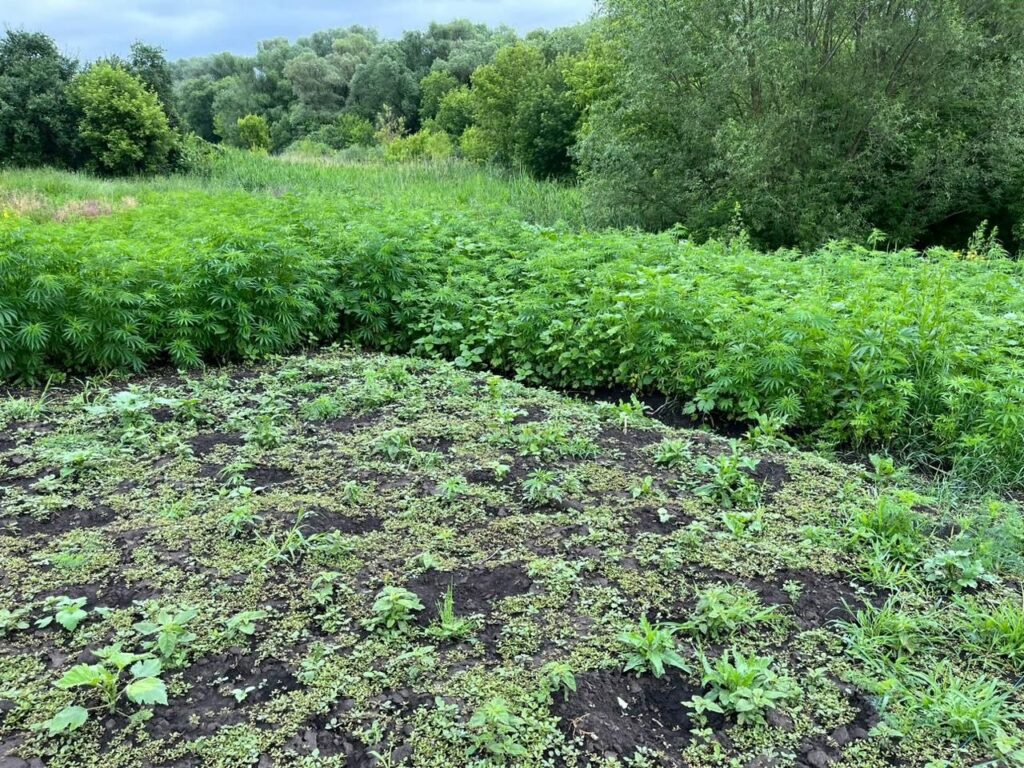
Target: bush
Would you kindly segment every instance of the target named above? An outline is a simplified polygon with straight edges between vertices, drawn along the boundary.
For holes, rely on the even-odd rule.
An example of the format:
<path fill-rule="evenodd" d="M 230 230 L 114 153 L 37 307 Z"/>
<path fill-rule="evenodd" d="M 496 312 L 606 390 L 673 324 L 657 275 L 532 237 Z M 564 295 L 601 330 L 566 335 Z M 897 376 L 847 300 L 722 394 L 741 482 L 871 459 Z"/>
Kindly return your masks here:
<path fill-rule="evenodd" d="M 404 162 L 420 160 L 437 161 L 450 159 L 454 153 L 454 147 L 450 138 L 446 133 L 433 131 L 426 127 L 417 133 L 407 136 L 394 139 L 385 145 L 385 157 L 391 161 Z"/>
<path fill-rule="evenodd" d="M 155 172 L 166 169 L 174 138 L 162 105 L 156 95 L 145 87 L 141 80 L 119 67 L 101 63 L 80 74 L 72 81 L 71 98 L 81 114 L 78 125 L 80 141 L 85 151 L 87 165 L 94 170 L 104 173 L 122 175 Z"/>
<path fill-rule="evenodd" d="M 308 136 L 310 140 L 327 146 L 332 149 L 339 150 L 354 146 L 372 146 L 375 142 L 375 128 L 369 120 L 354 114 L 347 113 L 341 115 L 336 121 L 320 127 Z"/>
<path fill-rule="evenodd" d="M 268 152 L 271 146 L 271 139 L 269 126 L 265 118 L 259 115 L 249 114 L 237 120 L 238 137 L 242 146 L 253 151 L 262 152 Z"/>

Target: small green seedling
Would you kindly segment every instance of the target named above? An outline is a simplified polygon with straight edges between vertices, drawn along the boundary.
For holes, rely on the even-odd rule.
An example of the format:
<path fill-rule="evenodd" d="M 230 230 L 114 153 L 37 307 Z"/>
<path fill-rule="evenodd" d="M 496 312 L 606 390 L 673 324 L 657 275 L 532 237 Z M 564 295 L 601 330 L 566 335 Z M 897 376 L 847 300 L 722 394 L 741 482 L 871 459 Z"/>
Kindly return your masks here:
<path fill-rule="evenodd" d="M 227 638 L 234 640 L 253 636 L 257 630 L 257 622 L 265 618 L 269 615 L 267 611 L 259 610 L 251 610 L 249 611 L 243 611 L 233 616 L 223 620 L 224 626 L 224 633 Z"/>
<path fill-rule="evenodd" d="M 773 658 L 754 655 L 745 656 L 737 650 L 732 650 L 732 660 L 727 650 L 713 666 L 704 655 L 700 656 L 703 668 L 702 685 L 711 686 L 711 690 L 706 696 L 696 696 L 684 705 L 694 709 L 697 715 L 703 717 L 708 711 L 735 716 L 740 725 L 748 723 L 763 723 L 765 713 L 779 704 L 796 696 L 799 692 L 793 680 L 781 676 L 772 670 Z"/>
<path fill-rule="evenodd" d="M 618 640 L 626 649 L 625 672 L 635 672 L 639 675 L 648 672 L 659 678 L 664 675 L 666 666 L 677 668 L 689 672 L 690 667 L 677 650 L 674 627 L 669 625 L 653 626 L 645 616 L 641 619 L 638 627 L 620 634 Z"/>
<path fill-rule="evenodd" d="M 507 701 L 499 697 L 494 697 L 474 712 L 468 723 L 471 742 L 468 752 L 469 755 L 483 754 L 500 763 L 506 762 L 510 758 L 522 757 L 528 753 L 526 749 L 520 742 L 520 731 L 525 724 L 524 719 L 511 713 Z"/>
<path fill-rule="evenodd" d="M 45 628 L 56 622 L 67 631 L 72 632 L 89 616 L 85 609 L 87 598 L 72 598 L 60 596 L 48 598 L 44 601 L 43 610 L 46 614 L 35 622 L 37 628 Z"/>
<path fill-rule="evenodd" d="M 377 594 L 373 607 L 373 615 L 362 623 L 369 631 L 405 631 L 415 618 L 415 614 L 425 609 L 418 596 L 407 589 L 389 586 L 384 588 Z"/>
<path fill-rule="evenodd" d="M 122 698 L 142 707 L 167 704 L 167 690 L 160 676 L 162 672 L 161 661 L 149 653 L 140 654 L 123 652 L 118 644 L 94 652 L 99 661 L 95 664 L 79 664 L 67 671 L 55 685 L 64 690 L 85 689 L 101 702 L 91 709 L 77 704 L 66 707 L 49 720 L 42 724 L 51 735 L 78 729 L 86 722 L 92 710 L 101 709 L 111 714 L 119 712 Z M 125 669 L 129 675 L 127 682 L 123 680 Z"/>
<path fill-rule="evenodd" d="M 428 635 L 447 640 L 464 640 L 479 628 L 481 620 L 479 616 L 460 617 L 455 614 L 453 588 L 450 584 L 442 599 L 437 602 L 438 617 L 437 622 L 427 630 Z"/>
<path fill-rule="evenodd" d="M 188 657 L 184 647 L 195 641 L 196 635 L 189 631 L 187 626 L 198 614 L 197 610 L 185 608 L 177 611 L 159 610 L 149 619 L 134 624 L 133 628 L 141 635 L 152 639 L 143 643 L 143 647 L 152 652 L 157 652 L 165 664 L 174 667 L 183 665 Z"/>

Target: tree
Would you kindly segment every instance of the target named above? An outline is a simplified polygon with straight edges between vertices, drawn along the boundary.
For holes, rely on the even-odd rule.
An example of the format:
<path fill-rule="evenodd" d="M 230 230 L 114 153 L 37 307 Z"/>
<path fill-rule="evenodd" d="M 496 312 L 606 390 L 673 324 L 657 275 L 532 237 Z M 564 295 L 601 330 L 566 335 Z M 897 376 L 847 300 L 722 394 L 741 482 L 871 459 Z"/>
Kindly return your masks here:
<path fill-rule="evenodd" d="M 266 119 L 259 115 L 250 114 L 238 119 L 237 124 L 239 140 L 243 146 L 253 151 L 268 152 L 271 145 L 270 131 Z"/>
<path fill-rule="evenodd" d="M 405 64 L 401 49 L 394 44 L 387 44 L 374 50 L 367 61 L 355 71 L 350 84 L 347 105 L 349 110 L 367 119 L 373 120 L 385 105 L 390 106 L 398 116 L 404 118 L 407 126 L 414 127 L 417 120 L 419 90 L 418 83 L 413 73 Z"/>
<path fill-rule="evenodd" d="M 174 91 L 173 75 L 162 48 L 137 41 L 131 45 L 130 56 L 125 69 L 136 76 L 157 95 L 172 126 L 176 126 L 179 122 Z"/>
<path fill-rule="evenodd" d="M 480 130 L 479 140 L 491 148 L 491 155 L 501 163 L 523 166 L 536 175 L 544 177 L 564 176 L 571 171 L 572 165 L 569 149 L 574 141 L 579 114 L 562 74 L 563 61 L 548 62 L 540 49 L 523 43 L 499 50 L 493 63 L 483 66 L 475 72 L 472 78 L 475 122 Z"/>
<path fill-rule="evenodd" d="M 442 70 L 434 70 L 420 81 L 420 117 L 421 121 L 433 119 L 439 111 L 441 102 L 445 95 L 459 86 L 459 82 L 456 77 Z"/>
<path fill-rule="evenodd" d="M 473 96 L 469 88 L 465 86 L 461 86 L 443 95 L 434 122 L 437 127 L 454 137 L 459 137 L 472 125 L 474 117 L 474 103 Z"/>
<path fill-rule="evenodd" d="M 123 69 L 106 63 L 100 63 L 77 75 L 71 84 L 70 95 L 81 115 L 78 124 L 78 133 L 89 167 L 99 172 L 115 174 L 151 173 L 165 168 L 173 142 L 173 135 L 158 97 L 135 76 Z"/>
<path fill-rule="evenodd" d="M 751 234 L 762 246 L 815 245 L 831 237 L 863 237 L 875 226 L 900 243 L 964 238 L 979 220 L 1006 221 L 1024 198 L 1022 51 L 1024 21 L 1019 3 L 999 0 L 777 0 L 607 0 L 607 63 L 592 64 L 589 93 L 576 101 L 586 103 L 587 118 L 578 149 L 587 207 L 596 224 L 636 224 L 656 230 L 681 222 L 697 237 L 708 236 L 731 223 L 738 205 Z M 599 81 L 610 73 L 610 88 Z"/>
<path fill-rule="evenodd" d="M 181 119 L 185 127 L 207 141 L 213 142 L 217 138 L 214 122 L 214 102 L 218 92 L 217 82 L 210 75 L 205 75 L 184 81 L 178 88 L 177 102 L 180 110 Z"/>
<path fill-rule="evenodd" d="M 76 68 L 75 62 L 61 55 L 50 38 L 42 34 L 9 30 L 0 44 L 0 163 L 30 166 L 45 164 L 69 165 L 73 162 L 74 109 L 68 98 L 68 88 Z"/>

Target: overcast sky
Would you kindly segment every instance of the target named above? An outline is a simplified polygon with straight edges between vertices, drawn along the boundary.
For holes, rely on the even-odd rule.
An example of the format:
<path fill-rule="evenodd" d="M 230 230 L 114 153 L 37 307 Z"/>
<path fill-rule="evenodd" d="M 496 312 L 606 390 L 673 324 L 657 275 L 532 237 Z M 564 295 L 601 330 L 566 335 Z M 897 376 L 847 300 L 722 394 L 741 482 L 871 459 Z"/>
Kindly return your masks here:
<path fill-rule="evenodd" d="M 397 37 L 404 30 L 424 28 L 431 20 L 446 21 L 461 17 L 494 25 L 505 23 L 524 33 L 539 27 L 553 27 L 585 20 L 593 10 L 593 0 L 295 0 L 272 2 L 267 0 L 0 0 L 0 23 L 1 27 L 46 32 L 71 56 L 86 60 L 113 53 L 124 53 L 135 39 L 163 46 L 171 59 L 218 52 L 254 53 L 257 40 L 280 36 L 294 39 L 320 29 L 358 24 L 376 27 L 386 37 Z"/>

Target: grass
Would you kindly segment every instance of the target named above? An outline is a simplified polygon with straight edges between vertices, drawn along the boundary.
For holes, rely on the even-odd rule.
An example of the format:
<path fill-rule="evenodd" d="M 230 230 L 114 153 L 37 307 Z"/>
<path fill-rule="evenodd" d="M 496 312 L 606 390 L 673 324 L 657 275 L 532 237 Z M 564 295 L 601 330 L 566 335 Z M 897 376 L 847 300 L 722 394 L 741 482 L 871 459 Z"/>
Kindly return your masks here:
<path fill-rule="evenodd" d="M 829 759 L 848 766 L 1022 764 L 1020 581 L 1024 572 L 992 542 L 1022 518 L 1018 505 L 987 504 L 948 506 L 865 470 L 808 454 L 666 427 L 625 407 L 586 403 L 444 362 L 336 349 L 189 374 L 164 371 L 127 380 L 106 377 L 9 394 L 0 404 L 0 742 L 26 762 L 37 757 L 52 768 L 169 765 L 334 767 L 370 764 L 432 766 L 713 766 Z M 722 518 L 738 509 L 701 490 L 708 480 L 700 466 L 739 453 L 751 459 L 739 472 L 761 480 L 758 533 L 735 532 Z M 959 591 L 925 578 L 929 557 L 947 550 L 968 550 L 996 578 Z M 872 556 L 864 531 L 916 577 L 889 593 L 860 578 Z"/>

